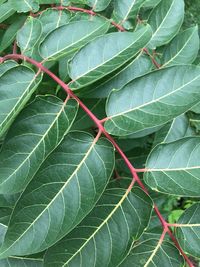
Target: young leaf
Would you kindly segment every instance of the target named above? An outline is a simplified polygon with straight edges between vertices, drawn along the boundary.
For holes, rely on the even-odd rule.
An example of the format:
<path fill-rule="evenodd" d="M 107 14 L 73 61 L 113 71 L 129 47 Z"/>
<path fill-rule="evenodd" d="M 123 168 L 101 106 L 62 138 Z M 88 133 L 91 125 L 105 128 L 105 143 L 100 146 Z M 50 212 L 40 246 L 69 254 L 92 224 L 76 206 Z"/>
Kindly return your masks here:
<path fill-rule="evenodd" d="M 199 41 L 198 28 L 199 27 L 195 26 L 184 31 L 177 35 L 172 41 L 165 49 L 163 53 L 162 66 L 163 67 L 175 65 L 187 64 L 191 63 L 196 59 L 199 49 Z"/>
<path fill-rule="evenodd" d="M 175 246 L 170 243 L 166 241 L 160 242 L 159 240 L 155 239 L 150 239 L 148 240 L 143 242 L 138 245 L 134 246 L 130 254 L 119 266 L 120 267 L 125 267 L 129 266 L 134 267 L 145 267 L 149 266 L 160 267 L 161 265 L 164 267 L 181 267 L 184 265 L 184 261 L 178 250 Z"/>
<path fill-rule="evenodd" d="M 62 139 L 65 133 L 69 130 L 77 112 L 77 102 L 73 100 L 68 101 L 67 104 L 52 96 L 47 97 L 37 97 L 35 101 L 28 105 L 18 117 L 11 127 L 7 135 L 0 152 L 0 193 L 13 193 L 22 191 L 34 175 L 42 163 L 48 155 L 59 143 Z"/>
<path fill-rule="evenodd" d="M 45 161 L 36 175 L 26 188 L 14 209 L 8 228 L 3 245 L 0 250 L 0 258 L 4 258 L 11 255 L 24 255 L 39 252 L 51 246 L 69 232 L 88 214 L 95 204 L 104 190 L 109 178 L 112 173 L 114 165 L 114 151 L 110 142 L 105 139 L 94 138 L 89 134 L 82 132 L 72 132 L 65 137 L 63 141 L 53 153 Z"/>
<path fill-rule="evenodd" d="M 2 136 L 8 128 L 14 119 L 24 106 L 41 81 L 41 76 L 36 80 L 36 74 L 30 68 L 23 66 L 19 65 L 10 69 L 3 73 L 0 77 L 0 136 Z"/>
<path fill-rule="evenodd" d="M 176 228 L 176 236 L 178 240 L 180 245 L 185 252 L 195 257 L 200 258 L 200 203 L 196 203 L 189 208 L 185 210 L 185 211 L 181 216 L 176 225 L 180 225 Z"/>
<path fill-rule="evenodd" d="M 96 12 L 102 11 L 107 8 L 108 5 L 110 4 L 111 0 L 86 0 L 86 4 L 91 7 L 92 7 L 92 9 Z"/>
<path fill-rule="evenodd" d="M 180 28 L 183 21 L 184 15 L 184 1 L 182 0 L 162 0 L 154 9 L 151 14 L 149 18 L 148 22 L 152 28 L 153 31 L 153 35 L 151 40 L 149 44 L 147 45 L 151 48 L 154 49 L 159 46 L 161 46 L 169 42 L 178 32 Z"/>
<path fill-rule="evenodd" d="M 114 3 L 113 19 L 118 23 L 120 24 L 124 24 L 125 28 L 126 26 L 126 20 L 127 22 L 130 18 L 134 18 L 135 19 L 138 12 L 141 6 L 144 4 L 145 0 L 115 0 Z"/>
<path fill-rule="evenodd" d="M 157 145 L 152 151 L 149 156 L 146 163 L 146 168 L 147 170 L 144 175 L 145 181 L 153 190 L 173 195 L 183 196 L 200 197 L 200 161 L 199 157 L 200 149 L 199 143 L 200 141 L 200 137 L 188 137 L 170 143 Z"/>
<path fill-rule="evenodd" d="M 26 12 L 30 11 L 37 12 L 39 8 L 39 5 L 38 0 L 9 0 L 10 4 L 11 4 L 12 8 L 18 12 Z"/>
<path fill-rule="evenodd" d="M 152 204 L 150 199 L 140 188 L 135 188 L 132 192 L 128 192 L 123 189 L 115 188 L 107 189 L 92 211 L 73 231 L 57 244 L 48 250 L 45 256 L 44 263 L 44 267 L 81 266 L 93 266 L 97 267 L 104 266 L 117 266 L 127 254 L 131 246 L 133 241 L 138 239 L 148 225 L 152 209 Z"/>
<path fill-rule="evenodd" d="M 42 33 L 42 26 L 41 22 L 37 19 L 29 16 L 22 28 L 18 31 L 17 36 L 17 41 L 19 48 L 20 46 L 21 52 L 25 55 L 30 56 L 32 51 L 36 45 Z"/>
<path fill-rule="evenodd" d="M 116 33 L 111 33 L 97 38 L 91 42 L 83 48 L 74 56 L 72 60 L 69 64 L 69 75 L 73 81 L 70 85 L 70 88 L 74 90 L 88 85 L 96 81 L 110 73 L 116 69 L 121 66 L 131 58 L 137 54 L 149 41 L 151 37 L 151 28 L 147 26 L 133 33 L 126 32 Z M 86 53 L 88 55 L 86 59 L 85 57 Z"/>
<path fill-rule="evenodd" d="M 108 29 L 110 24 L 108 20 L 98 19 L 100 20 L 88 21 L 76 21 L 60 27 L 49 33 L 44 39 L 39 48 L 40 53 L 42 57 L 46 60 L 54 60 L 60 57 L 73 54 L 79 49 L 87 43 L 96 37 L 105 33 Z"/>
<path fill-rule="evenodd" d="M 200 68 L 196 66 L 175 66 L 150 73 L 131 82 L 121 89 L 112 91 L 108 99 L 107 104 L 106 111 L 108 119 L 105 123 L 105 128 L 110 133 L 119 136 L 124 136 L 154 127 L 162 125 L 190 109 L 194 105 L 199 102 L 200 98 L 199 90 L 200 86 Z"/>

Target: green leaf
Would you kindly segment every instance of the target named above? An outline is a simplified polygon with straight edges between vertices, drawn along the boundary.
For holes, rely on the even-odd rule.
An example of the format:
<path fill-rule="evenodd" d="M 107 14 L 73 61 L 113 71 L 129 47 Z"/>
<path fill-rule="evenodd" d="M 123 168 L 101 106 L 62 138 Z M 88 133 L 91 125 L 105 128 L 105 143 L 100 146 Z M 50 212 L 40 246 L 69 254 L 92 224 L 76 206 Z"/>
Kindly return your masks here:
<path fill-rule="evenodd" d="M 35 267 L 43 267 L 43 259 L 35 259 L 33 258 L 19 257 L 12 256 L 6 259 L 0 260 L 0 265 L 3 267 Z"/>
<path fill-rule="evenodd" d="M 99 20 L 89 21 L 76 21 L 60 27 L 49 33 L 45 38 L 41 44 L 39 48 L 40 53 L 42 57 L 46 60 L 54 60 L 60 57 L 73 54 L 79 49 L 87 43 L 96 37 L 105 33 L 108 29 L 110 24 L 109 21 L 104 20 L 99 17 Z"/>
<path fill-rule="evenodd" d="M 0 64 L 0 77 L 8 70 L 17 66 L 18 66 L 17 62 L 12 60 L 7 60 L 9 61 L 6 61 L 2 64 Z"/>
<path fill-rule="evenodd" d="M 182 114 L 169 123 L 167 124 L 158 131 L 156 132 L 154 142 L 154 146 L 160 143 L 167 143 L 175 141 L 184 137 L 186 137 L 191 136 L 195 134 L 194 130 L 190 127 L 188 118 L 187 117 L 185 114 Z"/>
<path fill-rule="evenodd" d="M 127 254 L 133 241 L 138 239 L 148 225 L 152 209 L 152 205 L 151 201 L 145 193 L 141 189 L 136 188 L 131 192 L 128 193 L 125 189 L 113 188 L 111 189 L 107 189 L 93 210 L 73 231 L 57 244 L 48 250 L 45 256 L 44 265 L 45 267 L 78 266 L 84 266 L 91 267 L 95 265 L 96 267 L 105 266 L 117 266 L 120 262 Z"/>
<path fill-rule="evenodd" d="M 14 10 L 9 2 L 5 2 L 7 3 L 2 3 L 4 4 L 0 5 L 0 23 L 2 22 L 11 16 L 15 13 L 15 10 Z"/>
<path fill-rule="evenodd" d="M 134 267 L 161 267 L 159 266 L 166 267 L 181 267 L 184 265 L 184 261 L 178 250 L 175 246 L 170 243 L 166 241 L 160 242 L 156 239 L 150 239 L 146 241 L 145 241 L 134 247 L 133 248 L 130 254 L 119 266 L 120 267 L 125 267 L 129 266 Z"/>
<path fill-rule="evenodd" d="M 28 183 L 33 177 L 40 166 L 45 159 L 60 142 L 65 134 L 70 129 L 77 112 L 77 103 L 75 100 L 71 100 L 65 103 L 53 96 L 47 97 L 37 97 L 35 101 L 28 105 L 18 117 L 11 127 L 7 135 L 0 152 L 0 193 L 15 193 L 23 190 Z"/>
<path fill-rule="evenodd" d="M 154 49 L 159 46 L 161 46 L 169 42 L 178 32 L 182 24 L 184 17 L 184 1 L 182 0 L 162 0 L 154 9 L 151 14 L 149 18 L 148 22 L 152 28 L 153 32 L 153 35 L 151 40 L 149 44 L 147 45 L 151 48 Z"/>
<path fill-rule="evenodd" d="M 30 16 L 26 21 L 22 28 L 18 31 L 17 36 L 17 42 L 19 47 L 20 47 L 22 55 L 23 54 L 29 56 L 32 54 L 32 51 L 38 42 L 41 36 L 42 32 L 42 26 L 41 22 L 37 19 Z"/>
<path fill-rule="evenodd" d="M 151 28 L 147 26 L 133 33 L 127 32 L 115 33 L 111 33 L 97 38 L 91 42 L 83 48 L 74 56 L 72 60 L 69 64 L 69 75 L 73 81 L 69 86 L 74 90 L 83 87 L 92 83 L 96 81 L 110 73 L 122 65 L 129 60 L 134 56 L 147 44 L 151 37 Z M 87 58 L 84 57 L 87 53 Z"/>
<path fill-rule="evenodd" d="M 137 14 L 138 14 L 140 7 L 144 4 L 145 0 L 115 0 L 114 3 L 113 19 L 118 23 L 120 24 L 124 24 L 125 28 L 126 27 L 126 23 L 129 19 L 133 18 L 135 19 Z"/>
<path fill-rule="evenodd" d="M 192 66 L 177 66 L 155 71 L 133 81 L 121 89 L 112 91 L 107 101 L 106 114 L 107 112 L 108 119 L 105 123 L 105 128 L 110 133 L 119 136 L 125 136 L 133 133 L 137 133 L 143 130 L 147 130 L 153 127 L 160 126 L 170 121 L 181 114 L 184 113 L 197 103 L 199 102 L 200 98 L 199 90 L 200 86 L 200 68 L 196 66 Z"/>
<path fill-rule="evenodd" d="M 152 63 L 149 57 L 140 53 L 137 57 L 132 60 L 128 65 L 121 69 L 116 71 L 116 73 L 111 75 L 107 78 L 105 76 L 105 81 L 101 81 L 100 84 L 96 85 L 92 84 L 91 89 L 87 91 L 87 98 L 95 98 L 93 97 L 102 98 L 107 98 L 110 93 L 113 89 L 114 88 L 119 89 L 123 87 L 132 80 L 144 75 L 150 71 L 152 67 Z M 82 95 L 84 97 L 85 93 L 84 91 Z"/>
<path fill-rule="evenodd" d="M 20 195 L 21 194 L 0 194 L 0 207 L 3 207 L 12 208 L 15 204 Z"/>
<path fill-rule="evenodd" d="M 58 28 L 63 25 L 66 25 L 69 21 L 71 17 L 71 13 L 65 10 L 61 11 L 58 10 L 48 9 L 43 12 L 42 13 L 38 18 L 42 25 L 42 33 L 41 38 L 42 40 L 52 31 Z M 60 0 L 57 2 L 60 3 Z"/>
<path fill-rule="evenodd" d="M 14 119 L 24 106 L 41 81 L 41 75 L 36 78 L 36 74 L 30 68 L 23 66 L 19 65 L 10 69 L 9 69 L 0 76 L 0 135 L 1 137 L 8 128 Z"/>
<path fill-rule="evenodd" d="M 161 0 L 146 0 L 143 5 L 143 7 L 148 8 L 152 8 L 156 6 L 160 1 L 161 3 Z"/>
<path fill-rule="evenodd" d="M 39 9 L 39 5 L 38 0 L 9 0 L 10 5 L 11 3 L 12 8 L 18 12 L 26 12 L 30 11 L 37 12 Z"/>
<path fill-rule="evenodd" d="M 200 146 L 199 148 L 200 137 L 188 137 L 170 143 L 157 145 L 152 151 L 149 156 L 146 163 L 146 168 L 147 170 L 144 175 L 145 181 L 153 190 L 173 195 L 183 196 L 200 197 L 200 158 L 199 160 Z"/>
<path fill-rule="evenodd" d="M 198 27 L 196 26 L 191 28 L 190 28 L 178 34 L 166 48 L 164 49 L 162 63 L 162 67 L 170 66 L 175 65 L 188 64 L 193 62 L 196 58 L 198 54 L 199 48 L 199 42 Z"/>
<path fill-rule="evenodd" d="M 103 138 L 94 138 L 89 134 L 82 132 L 70 132 L 65 138 L 55 151 L 51 154 L 43 164 L 37 174 L 27 187 L 21 196 L 14 209 L 5 238 L 5 241 L 0 251 L 0 257 L 4 258 L 11 255 L 23 255 L 35 253 L 43 250 L 52 245 L 73 229 L 91 210 L 104 190 L 109 178 L 113 171 L 114 163 L 114 151 L 110 142 Z"/>
<path fill-rule="evenodd" d="M 8 27 L 5 32 L 1 40 L 0 45 L 0 53 L 4 51 L 9 45 L 11 45 L 14 40 L 15 40 L 17 31 L 21 28 L 25 21 L 26 17 L 22 15 L 18 16 L 17 15 L 15 22 Z"/>
<path fill-rule="evenodd" d="M 176 229 L 176 236 L 180 245 L 185 252 L 195 257 L 200 258 L 200 203 L 196 203 L 187 209 L 185 211 L 181 216 L 177 223 L 179 225 Z"/>
<path fill-rule="evenodd" d="M 111 0 L 86 0 L 86 4 L 91 7 L 92 7 L 92 9 L 96 12 L 102 11 L 107 8 L 108 5 L 110 4 Z"/>

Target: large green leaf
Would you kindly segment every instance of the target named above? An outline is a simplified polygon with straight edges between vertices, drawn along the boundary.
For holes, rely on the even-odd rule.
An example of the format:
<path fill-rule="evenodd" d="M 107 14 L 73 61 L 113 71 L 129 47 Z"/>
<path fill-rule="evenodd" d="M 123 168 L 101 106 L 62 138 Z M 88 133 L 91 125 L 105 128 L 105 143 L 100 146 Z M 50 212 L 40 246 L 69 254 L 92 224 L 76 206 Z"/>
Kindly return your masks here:
<path fill-rule="evenodd" d="M 18 12 L 26 12 L 31 11 L 35 12 L 38 11 L 39 7 L 39 3 L 38 0 L 9 0 L 10 5 L 11 3 L 12 8 Z"/>
<path fill-rule="evenodd" d="M 39 48 L 41 56 L 46 60 L 54 60 L 60 57 L 73 54 L 75 52 L 92 39 L 104 33 L 108 30 L 110 23 L 109 21 L 99 18 L 98 20 L 84 21 L 78 21 L 72 22 L 66 25 L 61 26 L 48 34 L 44 39 Z"/>
<path fill-rule="evenodd" d="M 151 40 L 148 46 L 153 49 L 159 46 L 161 46 L 169 42 L 178 32 L 180 28 L 184 18 L 184 1 L 182 0 L 162 0 L 154 9 L 151 14 L 149 18 L 148 22 L 151 26 L 153 31 L 153 35 Z"/>
<path fill-rule="evenodd" d="M 150 28 L 147 24 L 147 26 L 133 33 L 128 32 L 112 33 L 102 36 L 98 37 L 83 48 L 74 56 L 72 60 L 69 64 L 69 74 L 73 82 L 70 84 L 70 88 L 75 89 L 81 88 L 94 82 L 105 76 L 113 71 L 122 65 L 129 60 L 139 52 L 149 41 L 152 33 Z"/>
<path fill-rule="evenodd" d="M 20 65 L 13 68 L 9 69 L 0 76 L 0 135 L 1 137 L 8 128 L 16 116 L 23 107 L 37 87 L 41 79 L 41 75 L 37 80 L 36 75 L 30 68 Z"/>
<path fill-rule="evenodd" d="M 175 65 L 187 64 L 191 63 L 196 59 L 199 49 L 199 41 L 198 28 L 199 27 L 195 26 L 184 31 L 177 35 L 172 41 L 165 49 L 163 53 L 163 57 L 162 62 L 163 63 L 162 67 L 170 66 Z"/>
<path fill-rule="evenodd" d="M 9 2 L 5 2 L 7 3 L 2 3 L 4 4 L 0 5 L 0 23 L 2 22 L 11 16 L 15 13 L 15 10 L 14 10 Z"/>
<path fill-rule="evenodd" d="M 187 196 L 200 197 L 200 159 L 199 155 L 200 151 L 200 137 L 187 137 L 176 141 L 165 144 L 161 144 L 155 147 L 150 154 L 147 160 L 146 165 L 147 170 L 144 175 L 145 181 L 153 190 L 158 191 L 164 193 L 175 195 Z"/>
<path fill-rule="evenodd" d="M 118 23 L 121 24 L 127 28 L 129 28 L 129 25 L 128 20 L 131 19 L 135 19 L 137 14 L 139 11 L 140 7 L 144 4 L 145 0 L 115 0 L 114 3 L 113 19 Z"/>
<path fill-rule="evenodd" d="M 7 135 L 0 152 L 0 193 L 13 193 L 22 191 L 27 184 L 31 180 L 41 164 L 48 155 L 59 143 L 62 139 L 65 133 L 69 130 L 77 112 L 77 103 L 75 100 L 71 100 L 65 103 L 53 96 L 47 97 L 37 97 L 35 101 L 28 105 L 17 118 L 11 127 Z"/>
<path fill-rule="evenodd" d="M 177 223 L 180 226 L 176 228 L 176 236 L 180 245 L 185 252 L 195 257 L 200 258 L 200 203 L 196 203 L 186 210 L 181 216 Z"/>
<path fill-rule="evenodd" d="M 150 71 L 152 67 L 152 63 L 149 57 L 140 53 L 137 57 L 132 60 L 129 64 L 120 70 L 118 70 L 107 78 L 105 76 L 105 81 L 100 81 L 100 83 L 96 85 L 92 84 L 91 89 L 87 91 L 86 97 L 88 98 L 92 98 L 96 97 L 101 98 L 107 98 L 113 88 L 119 89 L 121 88 L 134 79 L 139 77 L 142 76 Z M 83 89 L 83 91 L 81 95 L 82 96 L 84 97 L 85 93 Z"/>
<path fill-rule="evenodd" d="M 7 60 L 9 61 L 6 61 L 2 64 L 0 64 L 0 77 L 8 70 L 14 67 L 18 66 L 17 62 L 12 60 Z"/>
<path fill-rule="evenodd" d="M 29 56 L 31 55 L 34 48 L 38 42 L 41 36 L 42 32 L 42 26 L 41 22 L 37 19 L 29 16 L 22 28 L 18 31 L 17 36 L 17 41 L 19 48 L 20 46 L 21 52 L 25 55 Z"/>
<path fill-rule="evenodd" d="M 85 0 L 86 4 L 90 6 L 90 8 L 91 6 L 93 10 L 97 12 L 104 10 L 109 4 L 111 1 L 112 0 L 86 0 L 86 2 Z"/>
<path fill-rule="evenodd" d="M 178 250 L 175 246 L 170 243 L 166 241 L 160 242 L 156 239 L 150 239 L 146 241 L 145 241 L 134 247 L 133 248 L 130 254 L 119 266 L 120 267 L 129 267 L 127 266 L 134 267 L 170 267 L 168 266 L 175 267 L 180 267 L 184 266 L 184 261 Z"/>
<path fill-rule="evenodd" d="M 114 165 L 114 150 L 110 142 L 103 138 L 94 138 L 90 134 L 82 132 L 70 132 L 65 138 L 55 151 L 47 158 L 34 178 L 26 188 L 14 209 L 5 238 L 5 242 L 0 250 L 0 257 L 4 258 L 11 255 L 24 255 L 39 252 L 52 245 L 73 229 L 91 210 L 104 190 L 109 178 L 112 173 Z"/>
<path fill-rule="evenodd" d="M 124 136 L 146 130 L 162 125 L 183 113 L 184 113 L 197 103 L 200 99 L 199 88 L 200 90 L 200 68 L 196 66 L 176 66 L 153 72 L 135 80 L 128 84 L 123 88 L 119 90 L 113 90 L 108 99 L 107 104 L 106 111 L 108 118 L 105 124 L 105 127 L 108 132 L 115 135 Z"/>
<path fill-rule="evenodd" d="M 148 225 L 152 209 L 152 203 L 148 196 L 140 189 L 136 188 L 131 192 L 128 193 L 125 189 L 113 188 L 111 189 L 107 189 L 93 210 L 73 231 L 57 244 L 48 250 L 45 256 L 44 265 L 46 267 L 77 266 L 98 267 L 117 266 L 127 254 L 131 246 L 133 241 L 138 239 Z"/>

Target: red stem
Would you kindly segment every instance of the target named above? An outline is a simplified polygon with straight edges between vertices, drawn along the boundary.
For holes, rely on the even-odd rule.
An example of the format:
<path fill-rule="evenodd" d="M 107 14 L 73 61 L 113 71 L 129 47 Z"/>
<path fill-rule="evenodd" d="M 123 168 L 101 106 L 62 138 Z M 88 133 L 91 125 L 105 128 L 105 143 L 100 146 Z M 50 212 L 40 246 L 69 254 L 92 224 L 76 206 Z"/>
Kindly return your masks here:
<path fill-rule="evenodd" d="M 136 181 L 139 185 L 147 195 L 149 195 L 148 191 L 138 176 L 136 170 L 131 163 L 124 153 L 115 141 L 106 131 L 102 123 L 84 104 L 71 90 L 67 84 L 66 84 L 53 73 L 42 65 L 41 63 L 34 60 L 23 55 L 13 54 L 9 54 L 0 59 L 0 63 L 3 63 L 5 60 L 10 59 L 18 60 L 19 59 L 26 61 L 32 64 L 38 68 L 40 70 L 46 73 L 65 90 L 67 94 L 78 102 L 81 107 L 93 121 L 97 126 L 99 129 L 99 135 L 102 133 L 106 136 L 109 141 L 113 144 L 115 148 L 124 160 L 131 173 L 133 177 L 133 179 L 128 189 L 128 193 L 131 189 Z M 179 245 L 178 242 L 171 231 L 168 224 L 163 217 L 158 209 L 156 205 L 154 205 L 154 209 L 157 215 L 163 226 L 164 231 L 168 232 L 168 233 L 176 246 L 190 267 L 194 267 L 193 263 L 191 262 L 187 256 L 183 251 Z"/>

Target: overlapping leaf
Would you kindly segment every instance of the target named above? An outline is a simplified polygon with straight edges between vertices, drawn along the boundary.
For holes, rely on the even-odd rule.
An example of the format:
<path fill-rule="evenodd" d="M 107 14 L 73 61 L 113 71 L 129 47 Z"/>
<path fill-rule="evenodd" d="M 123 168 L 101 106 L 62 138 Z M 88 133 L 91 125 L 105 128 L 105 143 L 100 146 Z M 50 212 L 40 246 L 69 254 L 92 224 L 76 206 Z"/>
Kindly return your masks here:
<path fill-rule="evenodd" d="M 145 180 L 148 185 L 154 190 L 169 194 L 176 195 L 187 196 L 200 197 L 200 160 L 199 156 L 200 150 L 200 137 L 187 137 L 176 141 L 165 144 L 161 144 L 155 147 L 150 154 L 147 160 L 146 167 L 147 170 L 144 175 Z"/>
<path fill-rule="evenodd" d="M 119 136 L 124 136 L 139 132 L 143 130 L 147 130 L 153 127 L 158 127 L 169 121 L 190 109 L 190 108 L 200 101 L 200 97 L 199 91 L 200 87 L 200 68 L 195 66 L 176 66 L 153 72 L 131 82 L 121 89 L 112 91 L 108 99 L 106 111 L 108 118 L 105 124 L 106 130 L 110 133 Z"/>
<path fill-rule="evenodd" d="M 162 0 L 154 9 L 151 14 L 149 18 L 148 22 L 152 28 L 153 32 L 153 35 L 151 40 L 149 44 L 148 44 L 150 48 L 155 48 L 159 46 L 161 46 L 169 42 L 178 32 L 180 28 L 184 18 L 184 1 L 182 0 Z"/>
<path fill-rule="evenodd" d="M 199 47 L 199 41 L 198 28 L 199 27 L 195 26 L 184 31 L 177 35 L 172 41 L 166 48 L 163 53 L 163 57 L 162 62 L 163 63 L 162 67 L 170 66 L 175 65 L 188 64 L 193 62 L 196 58 L 198 53 Z"/>
<path fill-rule="evenodd" d="M 41 56 L 45 59 L 51 60 L 59 58 L 59 57 L 69 55 L 75 52 L 79 49 L 84 45 L 96 37 L 105 33 L 108 29 L 110 24 L 109 21 L 100 18 L 96 20 L 86 21 L 78 21 L 72 22 L 66 25 L 61 26 L 48 34 L 40 45 L 39 49 Z"/>
<path fill-rule="evenodd" d="M 170 267 L 168 266 L 175 267 L 181 267 L 184 265 L 184 261 L 178 250 L 175 246 L 170 243 L 166 241 L 160 242 L 159 240 L 155 239 L 150 239 L 146 241 L 145 241 L 134 247 L 133 248 L 130 254 L 119 266 L 120 267 L 129 267 L 127 266 L 136 267 Z"/>
<path fill-rule="evenodd" d="M 3 68 L 2 73 L 0 77 L 0 136 L 2 136 L 7 129 L 13 121 L 13 120 L 29 99 L 30 97 L 37 87 L 41 79 L 41 74 L 36 80 L 36 74 L 30 68 L 23 66 L 18 66 L 9 68 L 6 62 L 1 69 Z M 13 63 L 8 63 L 12 64 L 13 67 Z M 4 70 L 7 69 L 7 71 Z"/>
<path fill-rule="evenodd" d="M 110 4 L 111 0 L 86 0 L 86 4 L 90 6 L 91 8 L 92 6 L 92 9 L 96 12 L 102 11 L 102 10 L 106 9 L 106 7 Z"/>
<path fill-rule="evenodd" d="M 96 81 L 110 73 L 116 69 L 121 66 L 131 58 L 137 54 L 149 41 L 151 37 L 151 29 L 147 24 L 147 26 L 133 33 L 127 32 L 115 33 L 111 33 L 104 36 L 100 36 L 80 50 L 73 58 L 69 65 L 69 75 L 73 81 L 70 85 L 70 88 L 75 89 L 83 87 L 92 83 Z M 87 53 L 87 58 L 84 57 Z"/>
<path fill-rule="evenodd" d="M 35 12 L 38 11 L 39 7 L 39 3 L 38 0 L 9 0 L 10 5 L 11 3 L 12 8 L 18 12 L 26 12 L 31 11 Z"/>
<path fill-rule="evenodd" d="M 41 251 L 50 246 L 60 239 L 70 231 L 86 216 L 96 203 L 103 191 L 113 170 L 114 162 L 114 151 L 110 142 L 103 138 L 93 138 L 90 134 L 82 132 L 72 132 L 66 136 L 62 143 L 58 147 L 47 159 L 43 164 L 35 177 L 29 184 L 15 207 L 9 224 L 4 243 L 0 250 L 0 257 L 3 258 L 13 255 L 23 255 L 35 253 Z"/>
<path fill-rule="evenodd" d="M 186 210 L 181 216 L 177 223 L 180 226 L 176 228 L 176 236 L 183 250 L 187 253 L 195 257 L 200 258 L 200 203 L 196 203 Z"/>
<path fill-rule="evenodd" d="M 15 13 L 15 11 L 10 3 L 11 2 L 7 2 L 0 5 L 0 23 L 2 22 L 11 16 Z"/>
<path fill-rule="evenodd" d="M 18 192 L 23 190 L 24 188 L 32 178 L 46 157 L 59 143 L 62 139 L 65 133 L 69 130 L 77 112 L 77 102 L 74 100 L 67 101 L 67 105 L 55 97 L 50 96 L 48 97 L 39 97 L 25 109 L 23 111 L 12 125 L 10 130 L 7 135 L 0 152 L 0 192 L 5 194 Z"/>
<path fill-rule="evenodd" d="M 116 188 L 107 189 L 91 213 L 67 236 L 53 247 L 48 250 L 45 257 L 44 266 L 47 267 L 81 266 L 80 265 L 89 267 L 112 266 L 117 266 L 127 254 L 132 244 L 133 240 L 137 240 L 147 226 L 149 221 L 152 209 L 152 205 L 151 201 L 143 191 L 136 187 L 132 192 L 128 192 L 122 189 Z"/>

